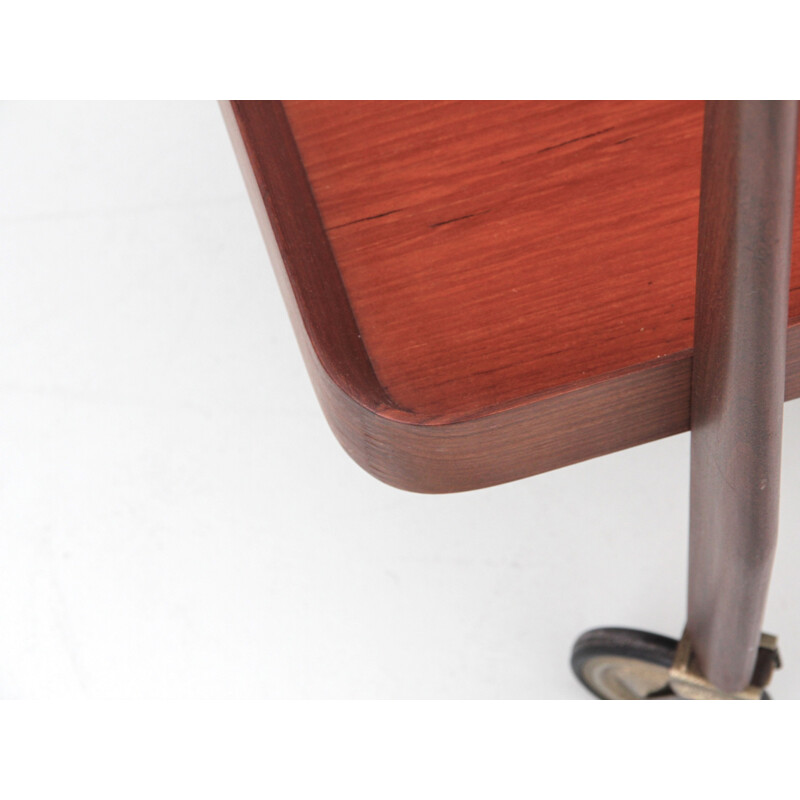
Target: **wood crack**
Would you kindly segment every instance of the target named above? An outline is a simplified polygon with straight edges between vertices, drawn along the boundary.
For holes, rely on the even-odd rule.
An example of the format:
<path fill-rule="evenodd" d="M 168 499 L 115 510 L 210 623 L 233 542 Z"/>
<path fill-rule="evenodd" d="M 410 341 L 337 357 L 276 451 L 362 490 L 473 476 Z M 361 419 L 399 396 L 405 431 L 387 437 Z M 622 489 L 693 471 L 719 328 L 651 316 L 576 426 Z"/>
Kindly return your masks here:
<path fill-rule="evenodd" d="M 334 226 L 327 229 L 329 231 L 335 230 L 357 224 L 363 222 L 383 218 L 398 213 L 404 209 L 396 209 L 398 210 L 393 210 L 374 215 L 364 217 Z"/>
<path fill-rule="evenodd" d="M 554 150 L 568 145 L 574 143 L 594 137 L 614 130 L 616 126 L 612 126 L 607 128 L 562 142 L 558 144 L 546 147 L 537 151 L 537 154 Z"/>
<path fill-rule="evenodd" d="M 456 222 L 472 218 L 488 213 L 488 210 L 485 210 L 460 216 L 439 222 L 430 224 L 429 226 L 431 229 L 436 228 Z"/>

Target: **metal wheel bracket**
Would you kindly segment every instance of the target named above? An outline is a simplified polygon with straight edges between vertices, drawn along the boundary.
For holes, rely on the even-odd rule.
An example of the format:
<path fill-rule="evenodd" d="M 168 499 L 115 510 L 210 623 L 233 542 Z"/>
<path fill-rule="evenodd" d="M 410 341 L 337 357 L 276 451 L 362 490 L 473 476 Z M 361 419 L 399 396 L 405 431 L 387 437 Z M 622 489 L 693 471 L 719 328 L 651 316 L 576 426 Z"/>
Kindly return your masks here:
<path fill-rule="evenodd" d="M 733 693 L 724 692 L 711 683 L 701 672 L 688 635 L 685 631 L 676 651 L 674 661 L 669 672 L 670 687 L 677 696 L 684 699 L 703 700 L 733 699 L 740 700 L 760 700 L 766 687 L 771 680 L 774 670 L 782 666 L 777 646 L 777 636 L 765 633 L 761 633 L 761 639 L 751 684 L 740 691 Z"/>

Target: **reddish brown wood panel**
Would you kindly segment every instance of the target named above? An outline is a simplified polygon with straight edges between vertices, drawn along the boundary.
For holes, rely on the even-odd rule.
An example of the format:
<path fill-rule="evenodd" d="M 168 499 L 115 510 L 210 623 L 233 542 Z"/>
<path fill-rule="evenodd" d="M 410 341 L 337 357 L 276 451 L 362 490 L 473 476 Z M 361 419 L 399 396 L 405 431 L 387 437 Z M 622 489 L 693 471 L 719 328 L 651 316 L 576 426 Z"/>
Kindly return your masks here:
<path fill-rule="evenodd" d="M 224 106 L 231 133 L 321 403 L 334 432 L 356 461 L 385 482 L 419 491 L 459 491 L 515 479 L 687 429 L 702 124 L 702 103 L 280 103 L 258 102 Z M 787 397 L 800 394 L 800 328 L 789 334 Z M 793 278 L 792 313 L 800 316 L 799 280 Z"/>

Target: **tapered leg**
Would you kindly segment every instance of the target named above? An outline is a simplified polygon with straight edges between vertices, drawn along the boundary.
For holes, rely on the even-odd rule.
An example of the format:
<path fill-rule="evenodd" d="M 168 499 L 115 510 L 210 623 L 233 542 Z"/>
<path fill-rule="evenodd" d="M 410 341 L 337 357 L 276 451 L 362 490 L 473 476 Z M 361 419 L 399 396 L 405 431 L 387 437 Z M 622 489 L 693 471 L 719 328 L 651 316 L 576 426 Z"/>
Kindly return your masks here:
<path fill-rule="evenodd" d="M 703 145 L 692 398 L 689 588 L 687 633 L 704 676 L 725 692 L 736 692 L 749 684 L 756 658 L 777 535 L 792 220 L 797 140 L 797 103 L 793 101 L 717 101 L 707 103 Z"/>

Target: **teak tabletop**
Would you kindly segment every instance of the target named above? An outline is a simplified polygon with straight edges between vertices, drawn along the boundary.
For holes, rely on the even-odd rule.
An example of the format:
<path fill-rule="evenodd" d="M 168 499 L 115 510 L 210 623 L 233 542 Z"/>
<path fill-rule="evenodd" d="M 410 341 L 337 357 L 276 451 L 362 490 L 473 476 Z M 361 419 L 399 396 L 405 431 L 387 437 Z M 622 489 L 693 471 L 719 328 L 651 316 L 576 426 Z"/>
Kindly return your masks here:
<path fill-rule="evenodd" d="M 320 404 L 339 441 L 356 461 L 379 479 L 406 489 L 429 492 L 461 491 L 505 482 L 688 430 L 703 110 L 702 102 L 655 101 L 561 102 L 234 102 L 222 107 Z M 786 399 L 800 396 L 800 271 L 797 267 L 800 215 L 795 216 Z"/>

